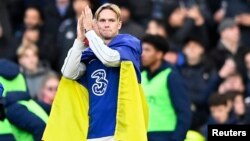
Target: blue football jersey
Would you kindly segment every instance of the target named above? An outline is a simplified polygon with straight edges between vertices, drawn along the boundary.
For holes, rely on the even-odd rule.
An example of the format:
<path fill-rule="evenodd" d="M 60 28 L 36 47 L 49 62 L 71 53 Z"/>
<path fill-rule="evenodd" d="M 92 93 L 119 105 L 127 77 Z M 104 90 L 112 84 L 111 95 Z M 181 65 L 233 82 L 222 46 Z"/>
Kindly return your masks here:
<path fill-rule="evenodd" d="M 117 103 L 118 95 L 119 79 L 120 67 L 108 67 L 102 64 L 102 63 L 94 54 L 90 48 L 89 48 L 83 52 L 81 60 L 85 63 L 86 67 L 86 71 L 84 75 L 80 80 L 81 84 L 82 84 L 88 89 L 89 95 L 89 113 L 90 121 L 89 126 L 88 139 L 101 138 L 99 137 L 113 136 L 115 131 L 116 121 Z M 121 61 L 126 60 L 132 61 L 134 65 L 137 75 L 138 81 L 140 84 L 140 59 L 142 51 L 141 45 L 140 41 L 136 38 L 130 35 L 126 34 L 119 34 L 110 42 L 108 46 L 113 49 L 118 51 L 121 57 Z"/>

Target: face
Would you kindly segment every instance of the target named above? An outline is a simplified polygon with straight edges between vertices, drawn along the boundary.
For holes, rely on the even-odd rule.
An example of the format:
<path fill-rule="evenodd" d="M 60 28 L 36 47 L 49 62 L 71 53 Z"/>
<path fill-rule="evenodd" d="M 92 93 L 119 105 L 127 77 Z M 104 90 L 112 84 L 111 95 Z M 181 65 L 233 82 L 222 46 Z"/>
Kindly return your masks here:
<path fill-rule="evenodd" d="M 247 53 L 245 57 L 245 64 L 246 66 L 248 71 L 250 71 L 250 53 Z"/>
<path fill-rule="evenodd" d="M 0 39 L 2 37 L 3 33 L 3 32 L 1 24 L 0 25 Z"/>
<path fill-rule="evenodd" d="M 82 11 L 83 11 L 85 6 L 89 5 L 89 0 L 74 0 L 73 3 L 73 8 L 77 16 L 81 15 Z"/>
<path fill-rule="evenodd" d="M 158 25 L 156 21 L 152 20 L 148 23 L 146 31 L 147 34 L 155 35 L 159 35 L 163 37 L 166 37 L 167 35 L 166 30 L 165 32 L 165 28 L 160 25 Z"/>
<path fill-rule="evenodd" d="M 175 9 L 173 13 L 170 15 L 169 19 L 168 19 L 171 26 L 174 27 L 178 27 L 182 26 L 184 21 L 185 15 L 185 11 L 182 9 L 179 8 Z"/>
<path fill-rule="evenodd" d="M 34 43 L 36 43 L 39 39 L 39 31 L 37 30 L 27 30 L 26 32 L 25 30 L 24 38 L 28 41 Z"/>
<path fill-rule="evenodd" d="M 178 54 L 175 52 L 170 51 L 168 52 L 164 55 L 164 60 L 172 64 L 176 64 L 178 59 Z"/>
<path fill-rule="evenodd" d="M 121 27 L 121 21 L 119 21 L 115 12 L 109 9 L 105 9 L 100 12 L 99 17 L 96 22 L 99 33 L 102 38 L 106 40 L 110 40 L 119 33 L 119 31 Z"/>
<path fill-rule="evenodd" d="M 158 26 L 156 22 L 152 20 L 152 21 L 149 22 L 147 27 L 146 32 L 147 34 L 156 35 L 157 35 Z"/>
<path fill-rule="evenodd" d="M 222 30 L 221 37 L 223 40 L 227 40 L 233 42 L 237 42 L 235 43 L 239 42 L 240 38 L 240 31 L 238 27 L 239 26 L 235 26 L 228 28 L 223 31 Z"/>
<path fill-rule="evenodd" d="M 35 71 L 37 69 L 38 65 L 38 57 L 32 49 L 28 49 L 24 52 L 23 56 L 20 57 L 19 60 L 20 65 L 26 69 L 27 70 L 31 72 Z"/>
<path fill-rule="evenodd" d="M 39 13 L 36 9 L 31 8 L 27 10 L 26 9 L 24 20 L 25 26 L 29 28 L 35 27 L 40 25 L 42 21 Z"/>
<path fill-rule="evenodd" d="M 229 78 L 228 77 L 228 82 L 230 86 L 230 88 L 229 86 L 230 90 L 235 91 L 244 92 L 244 85 L 241 77 L 239 76 L 233 76 Z"/>
<path fill-rule="evenodd" d="M 123 22 L 127 22 L 130 18 L 130 13 L 129 9 L 125 8 L 122 7 L 121 10 L 121 21 Z"/>
<path fill-rule="evenodd" d="M 42 94 L 43 96 L 42 100 L 46 103 L 48 104 L 52 104 L 53 101 L 58 87 L 59 81 L 57 78 L 51 78 L 47 80 L 42 90 Z"/>
<path fill-rule="evenodd" d="M 69 4 L 69 0 L 56 0 L 56 3 L 59 5 L 68 5 Z"/>
<path fill-rule="evenodd" d="M 227 121 L 229 112 L 228 107 L 225 105 L 217 105 L 219 106 L 214 106 L 210 107 L 210 109 L 212 116 L 216 121 L 217 122 L 221 124 L 225 123 Z"/>
<path fill-rule="evenodd" d="M 188 42 L 185 46 L 183 51 L 188 60 L 199 60 L 202 56 L 204 52 L 204 48 L 199 44 L 193 41 L 189 41 L 191 42 Z"/>
<path fill-rule="evenodd" d="M 244 115 L 245 111 L 245 106 L 244 99 L 242 95 L 237 95 L 234 100 L 233 106 L 234 108 L 235 113 L 238 115 Z"/>
<path fill-rule="evenodd" d="M 142 64 L 144 67 L 148 67 L 155 63 L 155 62 L 160 61 L 161 61 L 163 57 L 163 53 L 159 51 L 158 51 L 153 47 L 154 46 L 148 43 L 143 43 L 142 46 L 143 50 L 142 55 Z"/>

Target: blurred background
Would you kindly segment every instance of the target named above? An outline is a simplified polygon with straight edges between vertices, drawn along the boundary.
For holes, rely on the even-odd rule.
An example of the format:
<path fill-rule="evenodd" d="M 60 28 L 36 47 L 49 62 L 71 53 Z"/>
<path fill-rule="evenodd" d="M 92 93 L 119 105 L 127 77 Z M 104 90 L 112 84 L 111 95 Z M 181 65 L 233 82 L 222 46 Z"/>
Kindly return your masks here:
<path fill-rule="evenodd" d="M 61 74 L 60 70 L 68 51 L 71 47 L 76 37 L 77 18 L 83 9 L 84 5 L 89 5 L 94 13 L 101 4 L 108 2 L 117 4 L 121 9 L 121 18 L 123 23 L 120 33 L 129 33 L 141 39 L 147 34 L 154 35 L 159 35 L 167 41 L 169 49 L 164 55 L 163 60 L 168 62 L 176 68 L 181 76 L 187 93 L 191 101 L 192 120 L 190 129 L 206 137 L 206 125 L 211 124 L 250 124 L 250 13 L 250 0 L 0 0 L 0 80 L 6 90 L 3 94 L 6 99 L 4 103 L 6 112 L 2 112 L 4 117 L 8 117 L 10 123 L 25 129 L 34 136 L 40 137 L 44 128 L 45 124 L 36 120 L 33 112 L 29 117 L 17 118 L 15 114 L 22 111 L 19 103 L 12 102 L 17 97 L 14 93 L 21 91 L 26 93 L 22 100 L 32 100 L 49 114 L 51 104 L 54 98 Z M 223 115 L 223 110 L 218 112 L 218 105 L 223 105 L 223 98 L 227 101 L 226 105 L 227 109 Z M 18 78 L 21 73 L 23 77 L 22 80 L 15 84 L 11 81 Z M 0 137 L 6 135 L 0 123 Z M 27 126 L 26 122 L 31 122 L 35 124 Z M 22 82 L 23 88 L 19 88 Z M 4 141 L 9 141 L 6 137 Z"/>

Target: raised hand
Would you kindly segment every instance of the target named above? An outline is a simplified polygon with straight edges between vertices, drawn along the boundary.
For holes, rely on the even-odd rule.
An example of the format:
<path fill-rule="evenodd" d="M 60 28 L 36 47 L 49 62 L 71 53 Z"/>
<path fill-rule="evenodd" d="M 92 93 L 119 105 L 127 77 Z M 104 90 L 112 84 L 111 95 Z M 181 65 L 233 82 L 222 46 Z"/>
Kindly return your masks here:
<path fill-rule="evenodd" d="M 83 17 L 83 24 L 85 31 L 85 32 L 93 29 L 93 15 L 91 9 L 90 10 L 89 6 L 87 6 L 84 8 Z"/>
<path fill-rule="evenodd" d="M 82 42 L 85 38 L 85 35 L 83 23 L 83 11 L 81 15 L 78 19 L 77 28 L 77 39 L 81 40 Z"/>

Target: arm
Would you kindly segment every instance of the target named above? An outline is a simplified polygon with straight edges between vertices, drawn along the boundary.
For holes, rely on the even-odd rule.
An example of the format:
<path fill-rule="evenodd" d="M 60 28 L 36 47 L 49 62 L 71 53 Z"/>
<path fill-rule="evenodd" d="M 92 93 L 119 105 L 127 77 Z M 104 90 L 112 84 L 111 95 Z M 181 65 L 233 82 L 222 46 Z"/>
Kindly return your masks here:
<path fill-rule="evenodd" d="M 86 36 L 89 42 L 89 46 L 96 56 L 104 65 L 112 67 L 117 67 L 119 66 L 121 61 L 120 60 L 120 55 L 118 51 L 116 50 L 114 50 L 105 45 L 103 41 L 100 37 L 98 37 L 94 30 L 91 30 L 86 33 Z"/>
<path fill-rule="evenodd" d="M 73 46 L 69 51 L 65 60 L 62 68 L 61 71 L 64 77 L 75 80 L 81 77 L 84 73 L 86 69 L 86 67 L 84 63 L 81 63 L 81 58 L 83 50 L 84 52 L 85 47 L 82 41 L 85 39 L 84 31 L 83 26 L 83 15 L 82 15 L 78 18 L 77 29 L 77 39 L 75 39 Z"/>
<path fill-rule="evenodd" d="M 8 107 L 7 108 L 6 116 L 11 123 L 20 128 L 32 134 L 33 137 L 35 141 L 40 141 L 42 137 L 44 129 L 45 129 L 46 125 L 40 118 L 33 113 L 28 110 L 25 106 L 15 103 Z"/>
<path fill-rule="evenodd" d="M 171 99 L 171 101 L 175 110 L 177 117 L 177 123 L 176 128 L 174 132 L 172 137 L 172 141 L 180 141 L 185 139 L 186 138 L 186 134 L 190 127 L 191 121 L 191 116 L 190 101 L 185 90 L 183 82 L 181 77 L 177 72 L 173 71 L 172 71 L 168 78 L 168 86 Z"/>
<path fill-rule="evenodd" d="M 76 39 L 74 43 L 72 48 L 69 51 L 67 56 L 65 60 L 62 68 L 61 71 L 64 77 L 75 80 L 82 76 L 84 73 L 86 69 L 86 67 L 84 63 L 81 63 L 81 58 L 82 52 L 85 48 L 83 42 L 78 39 Z"/>

